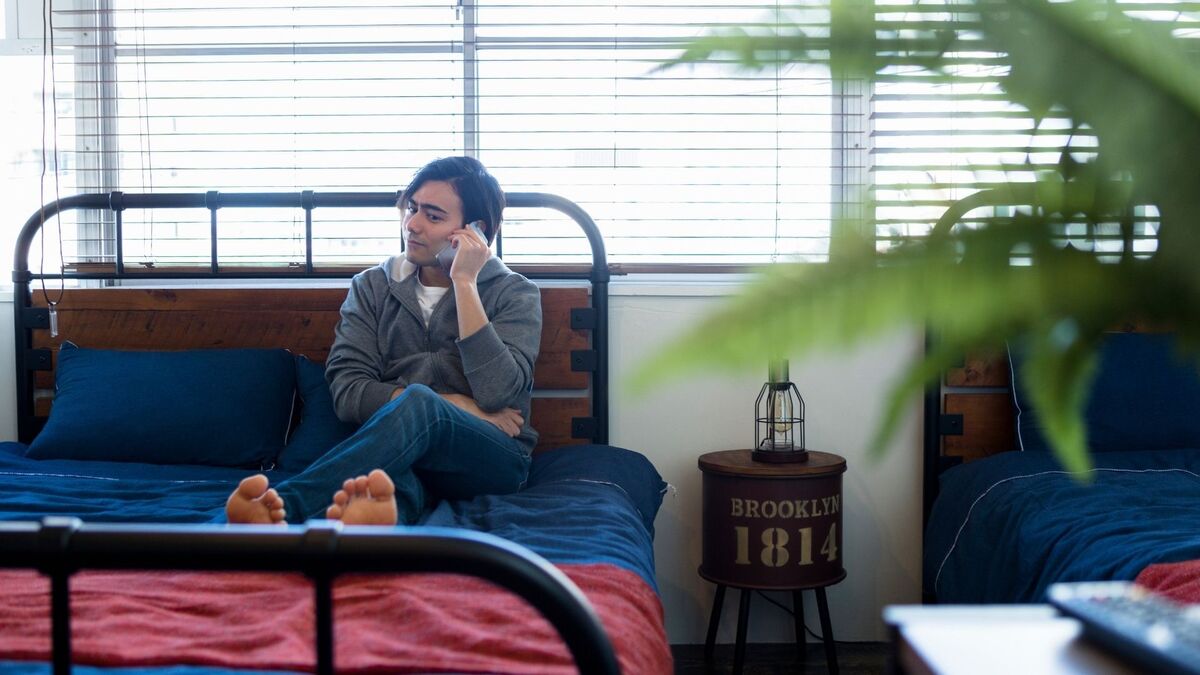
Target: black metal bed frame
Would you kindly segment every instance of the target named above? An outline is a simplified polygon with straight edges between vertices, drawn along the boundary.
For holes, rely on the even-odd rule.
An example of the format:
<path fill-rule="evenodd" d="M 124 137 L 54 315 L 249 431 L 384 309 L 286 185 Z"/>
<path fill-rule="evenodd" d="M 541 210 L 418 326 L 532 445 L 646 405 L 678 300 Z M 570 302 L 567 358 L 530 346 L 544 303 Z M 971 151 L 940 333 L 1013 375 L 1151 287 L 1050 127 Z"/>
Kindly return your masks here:
<path fill-rule="evenodd" d="M 928 519 L 939 490 L 939 477 L 942 472 L 960 463 L 962 459 L 941 456 L 941 436 L 963 434 L 963 416 L 942 414 L 941 379 L 926 387 L 924 398 L 923 471 L 923 529 L 928 523 Z M 1013 183 L 1005 186 L 979 191 L 953 203 L 941 217 L 930 232 L 929 238 L 946 238 L 950 236 L 952 228 L 968 213 L 974 209 L 989 206 L 1006 206 L 1036 204 L 1038 200 L 1036 183 Z M 926 328 L 924 342 L 925 354 L 930 352 L 938 337 Z"/>
<path fill-rule="evenodd" d="M 940 489 L 940 475 L 947 470 L 963 462 L 961 457 L 942 457 L 941 442 L 943 436 L 964 434 L 964 419 L 962 414 L 943 414 L 942 409 L 942 377 L 925 387 L 923 411 L 923 508 L 922 533 L 927 528 L 932 509 Z M 1005 186 L 979 191 L 951 204 L 930 232 L 929 238 L 946 238 L 950 236 L 952 228 L 968 213 L 974 209 L 989 206 L 1007 206 L 1036 204 L 1038 200 L 1036 183 L 1012 183 Z M 924 353 L 931 353 L 938 337 L 926 326 L 924 337 Z M 925 602 L 937 601 L 931 589 L 922 589 Z"/>
<path fill-rule="evenodd" d="M 923 458 L 922 469 L 923 491 L 923 508 L 922 531 L 926 528 L 934 502 L 938 494 L 940 476 L 944 471 L 961 462 L 960 458 L 943 457 L 941 453 L 941 438 L 948 435 L 961 435 L 963 431 L 963 419 L 961 415 L 948 415 L 942 413 L 942 379 L 940 375 L 937 381 L 926 386 L 924 394 L 923 419 Z M 939 219 L 931 231 L 929 237 L 949 237 L 952 229 L 968 212 L 980 207 L 1034 203 L 1036 199 L 1035 184 L 1013 184 L 1008 186 L 979 191 L 953 203 Z M 927 326 L 924 332 L 924 353 L 930 353 L 938 338 Z"/>
<path fill-rule="evenodd" d="M 412 532 L 383 531 L 324 522 L 285 527 L 181 525 L 87 525 L 75 518 L 46 518 L 40 523 L 0 523 L 0 567 L 38 569 L 51 579 L 52 657 L 54 675 L 71 673 L 69 579 L 80 569 L 146 570 L 150 569 L 300 571 L 313 580 L 315 591 L 317 673 L 334 673 L 332 593 L 333 578 L 348 572 L 446 572 L 479 576 L 517 593 L 546 617 L 563 638 L 582 674 L 612 674 L 621 672 L 610 641 L 587 599 L 565 575 L 537 555 L 499 538 L 477 532 L 416 527 Z M 32 282 L 47 279 L 115 280 L 130 279 L 268 279 L 348 278 L 351 273 L 316 271 L 312 259 L 313 210 L 322 207 L 395 207 L 399 194 L 390 192 L 207 193 L 126 194 L 122 192 L 81 194 L 46 204 L 29 218 L 18 236 L 14 264 L 14 315 L 19 439 L 27 444 L 38 432 L 34 411 L 34 370 L 49 369 L 51 355 L 33 349 L 32 330 L 50 327 L 49 309 L 32 307 Z M 591 371 L 592 419 L 573 420 L 573 434 L 602 444 L 608 442 L 608 269 L 603 241 L 594 221 L 581 207 L 564 198 L 546 193 L 508 193 L 507 206 L 552 208 L 569 216 L 581 227 L 591 246 L 592 266 L 585 272 L 540 271 L 526 275 L 535 279 L 578 279 L 591 281 L 591 307 L 571 310 L 571 327 L 591 330 L 591 350 L 572 353 L 572 370 Z M 122 213 L 131 208 L 202 208 L 210 210 L 210 263 L 207 271 L 126 271 L 122 241 Z M 218 260 L 219 208 L 292 207 L 305 210 L 306 262 L 303 270 L 222 270 Z M 29 248 L 42 224 L 62 212 L 80 209 L 110 210 L 114 213 L 116 258 L 112 272 L 32 273 L 28 263 Z"/>

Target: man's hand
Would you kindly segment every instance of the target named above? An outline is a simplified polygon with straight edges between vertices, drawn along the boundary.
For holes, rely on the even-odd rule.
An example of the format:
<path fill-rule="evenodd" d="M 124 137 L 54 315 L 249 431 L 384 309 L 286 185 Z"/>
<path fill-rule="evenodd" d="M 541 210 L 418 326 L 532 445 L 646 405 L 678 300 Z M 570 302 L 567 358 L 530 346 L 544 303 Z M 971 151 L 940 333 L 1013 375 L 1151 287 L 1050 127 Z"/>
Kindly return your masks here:
<path fill-rule="evenodd" d="M 453 282 L 462 283 L 475 283 L 479 272 L 491 255 L 491 251 L 485 239 L 480 236 L 471 228 L 464 228 L 455 231 L 449 235 L 449 244 L 456 247 L 455 256 L 449 274 Z"/>
<path fill-rule="evenodd" d="M 515 437 L 520 433 L 524 420 L 519 411 L 512 408 L 506 408 L 494 413 L 489 413 L 482 410 L 472 398 L 459 394 L 441 394 L 442 397 L 461 409 L 483 420 L 490 422 L 499 428 L 510 437 Z"/>
<path fill-rule="evenodd" d="M 458 321 L 460 340 L 468 338 L 488 324 L 489 320 L 478 293 L 477 278 L 480 271 L 491 256 L 491 251 L 485 238 L 470 227 L 454 231 L 450 236 L 450 242 L 458 248 L 449 273 L 454 291 Z"/>

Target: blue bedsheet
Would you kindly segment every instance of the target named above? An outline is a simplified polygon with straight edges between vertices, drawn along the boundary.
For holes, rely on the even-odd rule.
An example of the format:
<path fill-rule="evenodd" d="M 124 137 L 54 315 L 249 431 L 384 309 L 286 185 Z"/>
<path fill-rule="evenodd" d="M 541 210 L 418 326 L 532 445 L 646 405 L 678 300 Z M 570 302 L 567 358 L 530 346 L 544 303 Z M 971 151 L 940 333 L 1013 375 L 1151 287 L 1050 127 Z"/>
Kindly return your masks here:
<path fill-rule="evenodd" d="M 942 476 L 939 495 L 930 517 L 925 539 L 924 586 L 942 603 L 1042 602 L 1047 586 L 1052 582 L 1109 579 L 1133 579 L 1148 564 L 1200 558 L 1200 450 L 1095 453 L 1091 482 L 1080 482 L 1065 474 L 1052 457 L 1042 453 L 1012 452 L 953 468 Z"/>
<path fill-rule="evenodd" d="M 419 524 L 488 532 L 523 545 L 555 563 L 610 563 L 637 573 L 656 591 L 653 557 L 653 522 L 666 487 L 651 463 L 638 453 L 610 446 L 574 446 L 536 455 L 527 484 L 519 493 L 437 504 Z M 46 515 L 73 515 L 92 522 L 209 522 L 223 514 L 224 500 L 248 471 L 222 468 L 56 460 L 31 460 L 23 457 L 24 445 L 3 442 L 0 446 L 0 520 L 37 520 Z M 192 675 L 239 672 L 208 668 L 164 669 L 76 669 L 108 675 L 143 673 L 174 673 Z M 45 664 L 0 662 L 0 674 L 48 673 Z M 270 471 L 273 484 L 290 474 Z"/>

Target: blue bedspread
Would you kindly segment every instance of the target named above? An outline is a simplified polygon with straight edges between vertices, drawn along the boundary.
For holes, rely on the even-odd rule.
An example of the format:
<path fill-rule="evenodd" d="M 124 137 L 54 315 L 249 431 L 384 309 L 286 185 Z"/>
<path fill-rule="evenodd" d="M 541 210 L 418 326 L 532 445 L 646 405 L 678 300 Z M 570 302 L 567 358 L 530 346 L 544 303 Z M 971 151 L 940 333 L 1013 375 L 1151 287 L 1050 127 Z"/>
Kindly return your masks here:
<path fill-rule="evenodd" d="M 1052 582 L 1107 579 L 1133 579 L 1148 564 L 1200 558 L 1200 450 L 1095 453 L 1091 482 L 1080 482 L 1065 474 L 1052 457 L 1042 453 L 1012 452 L 953 468 L 942 476 L 939 495 L 930 517 L 925 540 L 925 588 L 934 592 L 940 603 L 1042 602 L 1046 588 Z"/>
<path fill-rule="evenodd" d="M 488 532 L 523 545 L 555 563 L 610 563 L 635 572 L 657 591 L 653 560 L 653 522 L 666 487 L 651 463 L 638 453 L 610 446 L 574 446 L 536 455 L 527 484 L 520 492 L 511 495 L 483 496 L 470 501 L 442 502 L 426 515 L 420 524 Z M 73 515 L 92 522 L 209 522 L 222 515 L 224 500 L 248 471 L 222 468 L 60 460 L 31 460 L 23 457 L 25 446 L 13 442 L 0 444 L 0 520 L 37 520 L 46 515 Z M 233 672 L 207 668 L 161 670 L 86 668 L 75 672 L 111 675 L 155 672 L 186 674 Z M 0 674 L 48 673 L 45 664 L 0 662 Z M 290 474 L 270 472 L 274 484 Z"/>

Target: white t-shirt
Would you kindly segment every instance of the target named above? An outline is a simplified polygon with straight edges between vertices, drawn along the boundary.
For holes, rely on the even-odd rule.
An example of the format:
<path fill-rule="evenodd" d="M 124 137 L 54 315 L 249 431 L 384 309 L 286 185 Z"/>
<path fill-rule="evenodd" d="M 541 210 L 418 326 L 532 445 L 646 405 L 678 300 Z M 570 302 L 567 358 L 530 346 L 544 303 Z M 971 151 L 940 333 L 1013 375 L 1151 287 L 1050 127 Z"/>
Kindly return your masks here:
<path fill-rule="evenodd" d="M 435 305 L 446 295 L 450 287 L 429 287 L 424 285 L 420 280 L 419 275 L 417 275 L 417 297 L 424 321 L 427 327 Z"/>

